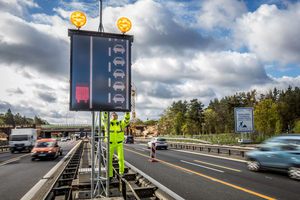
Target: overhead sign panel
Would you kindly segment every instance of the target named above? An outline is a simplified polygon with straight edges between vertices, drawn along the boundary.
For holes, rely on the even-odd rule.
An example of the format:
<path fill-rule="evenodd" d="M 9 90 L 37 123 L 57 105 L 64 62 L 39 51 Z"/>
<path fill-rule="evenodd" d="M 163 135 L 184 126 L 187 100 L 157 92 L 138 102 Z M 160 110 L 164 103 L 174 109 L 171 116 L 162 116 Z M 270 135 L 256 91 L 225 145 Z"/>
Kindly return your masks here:
<path fill-rule="evenodd" d="M 83 111 L 122 111 L 131 112 L 131 45 L 133 41 L 133 36 L 118 34 L 73 30 L 69 30 L 69 34 L 71 41 L 71 73 L 70 96 L 70 110 Z"/>
<path fill-rule="evenodd" d="M 235 108 L 235 131 L 238 132 L 254 132 L 254 123 L 253 112 L 253 108 L 249 108 L 249 107 L 247 108 Z"/>

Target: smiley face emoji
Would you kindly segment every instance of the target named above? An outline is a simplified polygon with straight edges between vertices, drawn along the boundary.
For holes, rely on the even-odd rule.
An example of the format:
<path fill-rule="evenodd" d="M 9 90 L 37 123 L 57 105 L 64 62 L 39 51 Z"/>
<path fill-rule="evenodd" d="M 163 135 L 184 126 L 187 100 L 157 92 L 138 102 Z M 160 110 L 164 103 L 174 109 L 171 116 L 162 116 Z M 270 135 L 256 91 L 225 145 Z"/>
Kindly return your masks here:
<path fill-rule="evenodd" d="M 78 28 L 83 27 L 81 26 L 85 25 L 86 21 L 86 17 L 83 13 L 79 11 L 76 11 L 72 13 L 70 17 L 71 22 Z"/>
<path fill-rule="evenodd" d="M 123 18 L 118 19 L 117 24 L 118 28 L 120 29 L 122 33 L 126 33 L 127 32 L 131 29 L 132 25 L 131 21 L 127 18 L 125 17 L 121 17 Z"/>

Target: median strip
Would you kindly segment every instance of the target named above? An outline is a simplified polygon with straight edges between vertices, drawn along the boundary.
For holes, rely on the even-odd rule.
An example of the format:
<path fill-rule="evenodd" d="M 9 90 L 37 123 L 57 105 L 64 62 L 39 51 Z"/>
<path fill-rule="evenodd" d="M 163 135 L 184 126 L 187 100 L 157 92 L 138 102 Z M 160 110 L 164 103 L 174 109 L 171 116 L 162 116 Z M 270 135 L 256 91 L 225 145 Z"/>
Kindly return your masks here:
<path fill-rule="evenodd" d="M 238 186 L 234 185 L 218 179 L 202 174 L 185 168 L 169 163 L 159 159 L 155 159 L 158 160 L 158 161 L 168 165 L 173 166 L 177 168 L 182 169 L 187 171 L 198 175 L 206 178 L 223 184 L 237 189 L 263 198 L 270 200 L 274 200 L 276 199 L 260 194 L 255 192 Z M 137 152 L 124 148 L 124 149 L 129 151 L 143 156 L 148 158 L 150 157 L 143 154 Z"/>

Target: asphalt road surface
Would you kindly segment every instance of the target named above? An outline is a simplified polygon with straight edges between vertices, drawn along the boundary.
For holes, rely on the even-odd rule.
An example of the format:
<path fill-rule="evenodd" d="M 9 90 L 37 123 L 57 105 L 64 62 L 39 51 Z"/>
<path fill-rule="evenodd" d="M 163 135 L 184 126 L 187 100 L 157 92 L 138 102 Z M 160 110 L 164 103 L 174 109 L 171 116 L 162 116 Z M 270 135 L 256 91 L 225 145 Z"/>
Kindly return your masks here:
<path fill-rule="evenodd" d="M 183 198 L 188 200 L 211 199 L 233 200 L 252 199 L 278 199 L 287 200 L 300 199 L 300 181 L 296 181 L 289 178 L 287 174 L 269 171 L 255 172 L 248 171 L 244 160 L 234 159 L 229 159 L 219 156 L 214 156 L 207 154 L 202 154 L 198 151 L 191 152 L 191 151 L 171 149 L 165 150 L 156 150 L 156 155 L 158 162 L 148 162 L 150 151 L 145 144 L 124 144 L 124 154 L 125 160 L 163 185 Z"/>
<path fill-rule="evenodd" d="M 30 153 L 13 153 L 15 154 L 8 153 L 4 153 L 0 154 L 0 199 L 7 200 L 13 200 L 20 199 L 48 172 L 78 143 L 78 141 L 72 141 L 68 140 L 67 142 L 57 142 L 62 147 L 63 151 L 63 155 L 58 158 L 54 160 L 50 159 L 46 160 L 39 160 L 31 161 Z"/>

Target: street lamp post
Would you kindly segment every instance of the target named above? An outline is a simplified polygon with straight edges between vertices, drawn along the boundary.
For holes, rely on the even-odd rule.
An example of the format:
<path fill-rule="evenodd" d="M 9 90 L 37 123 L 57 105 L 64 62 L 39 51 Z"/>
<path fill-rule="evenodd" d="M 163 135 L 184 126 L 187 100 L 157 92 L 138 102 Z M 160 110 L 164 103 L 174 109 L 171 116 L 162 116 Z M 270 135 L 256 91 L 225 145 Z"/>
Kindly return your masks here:
<path fill-rule="evenodd" d="M 66 126 L 68 124 L 67 119 L 68 112 L 66 115 Z"/>

